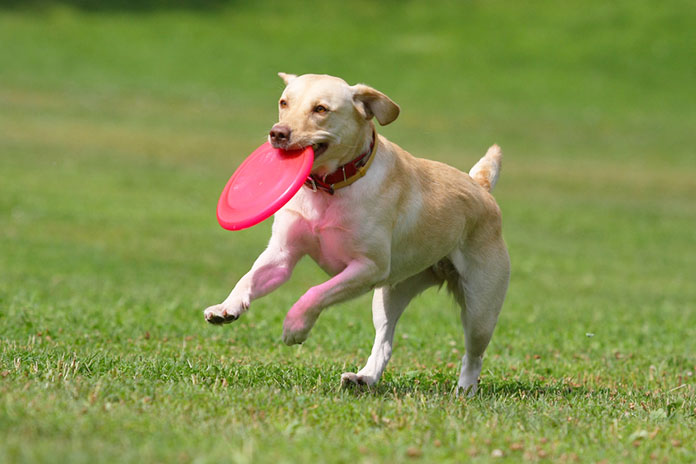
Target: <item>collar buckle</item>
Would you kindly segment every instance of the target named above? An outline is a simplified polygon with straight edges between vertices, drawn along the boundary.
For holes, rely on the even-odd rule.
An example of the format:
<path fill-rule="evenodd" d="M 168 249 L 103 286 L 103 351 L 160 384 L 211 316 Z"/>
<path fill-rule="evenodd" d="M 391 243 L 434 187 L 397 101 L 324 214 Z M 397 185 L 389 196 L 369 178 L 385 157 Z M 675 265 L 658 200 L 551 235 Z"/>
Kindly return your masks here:
<path fill-rule="evenodd" d="M 312 176 L 308 176 L 307 181 L 313 192 L 315 193 L 318 191 L 316 182 Z"/>
<path fill-rule="evenodd" d="M 368 150 L 352 161 L 342 166 L 334 172 L 326 175 L 322 178 L 317 178 L 312 173 L 308 176 L 305 182 L 305 186 L 312 189 L 313 192 L 324 191 L 332 196 L 336 190 L 350 185 L 364 176 L 375 157 L 378 142 L 376 133 L 373 127 L 372 142 Z"/>

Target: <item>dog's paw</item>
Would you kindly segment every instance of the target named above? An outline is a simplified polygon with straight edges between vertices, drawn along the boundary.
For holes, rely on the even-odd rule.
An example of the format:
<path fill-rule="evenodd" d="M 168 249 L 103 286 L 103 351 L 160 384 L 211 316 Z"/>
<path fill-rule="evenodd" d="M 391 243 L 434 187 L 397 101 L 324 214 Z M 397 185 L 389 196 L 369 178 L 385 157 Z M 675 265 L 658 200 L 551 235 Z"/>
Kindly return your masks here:
<path fill-rule="evenodd" d="M 289 346 L 297 344 L 302 344 L 308 337 L 309 329 L 291 329 L 284 325 L 282 337 L 284 343 Z"/>
<path fill-rule="evenodd" d="M 344 387 L 356 385 L 363 386 L 371 386 L 375 384 L 376 380 L 369 376 L 354 373 L 350 372 L 346 372 L 341 375 L 341 386 Z"/>
<path fill-rule="evenodd" d="M 283 333 L 282 337 L 285 344 L 289 345 L 300 344 L 304 342 L 308 337 L 311 330 L 317 318 L 306 312 L 302 313 L 297 313 L 292 310 L 286 315 L 283 325 Z"/>
<path fill-rule="evenodd" d="M 204 312 L 204 316 L 207 322 L 217 325 L 234 322 L 236 320 L 248 309 L 248 305 L 243 304 L 233 305 L 226 303 L 222 303 L 220 304 L 208 307 Z"/>
<path fill-rule="evenodd" d="M 456 391 L 456 396 L 465 396 L 470 398 L 474 396 L 478 389 L 478 384 L 479 382 L 477 377 L 473 379 L 467 380 L 464 381 L 460 380 Z"/>
<path fill-rule="evenodd" d="M 458 381 L 457 395 L 473 397 L 478 389 L 479 380 L 482 364 L 482 357 L 475 357 L 469 358 L 469 356 L 465 355 L 462 360 L 462 367 Z"/>

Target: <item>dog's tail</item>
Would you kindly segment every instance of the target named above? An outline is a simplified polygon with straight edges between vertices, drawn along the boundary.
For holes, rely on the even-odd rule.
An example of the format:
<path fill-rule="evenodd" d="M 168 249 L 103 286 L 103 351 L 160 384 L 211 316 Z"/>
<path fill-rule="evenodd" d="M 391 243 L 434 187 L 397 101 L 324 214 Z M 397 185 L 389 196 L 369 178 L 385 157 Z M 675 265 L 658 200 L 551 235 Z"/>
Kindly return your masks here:
<path fill-rule="evenodd" d="M 497 182 L 502 166 L 502 152 L 500 148 L 497 144 L 492 145 L 484 156 L 472 167 L 469 174 L 474 180 L 488 191 L 492 191 Z"/>

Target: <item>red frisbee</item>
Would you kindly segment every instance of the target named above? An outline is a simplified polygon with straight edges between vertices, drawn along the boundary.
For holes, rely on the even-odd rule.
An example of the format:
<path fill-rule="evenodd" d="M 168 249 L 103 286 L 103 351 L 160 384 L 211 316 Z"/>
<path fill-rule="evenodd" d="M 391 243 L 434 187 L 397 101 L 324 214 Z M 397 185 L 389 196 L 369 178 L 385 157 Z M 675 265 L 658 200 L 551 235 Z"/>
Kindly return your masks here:
<path fill-rule="evenodd" d="M 314 152 L 311 146 L 299 150 L 289 151 L 273 148 L 270 143 L 266 142 L 249 155 L 229 179 L 220 196 L 217 208 L 218 223 L 224 228 L 230 230 L 240 230 L 256 225 L 274 214 L 292 198 L 302 186 L 310 172 L 314 159 Z"/>

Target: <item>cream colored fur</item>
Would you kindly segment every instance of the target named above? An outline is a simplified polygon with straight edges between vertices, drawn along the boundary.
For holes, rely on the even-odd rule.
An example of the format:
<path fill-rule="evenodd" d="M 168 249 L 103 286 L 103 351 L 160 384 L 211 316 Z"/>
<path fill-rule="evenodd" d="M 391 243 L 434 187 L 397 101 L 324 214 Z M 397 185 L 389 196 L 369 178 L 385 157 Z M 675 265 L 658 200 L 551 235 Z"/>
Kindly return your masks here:
<path fill-rule="evenodd" d="M 375 158 L 365 177 L 331 195 L 302 188 L 275 216 L 269 245 L 222 303 L 205 309 L 205 319 L 212 323 L 231 323 L 248 310 L 252 301 L 272 291 L 289 279 L 293 268 L 302 256 L 309 255 L 332 277 L 325 282 L 309 289 L 288 311 L 283 327 L 283 341 L 290 345 L 304 342 L 321 312 L 329 306 L 374 289 L 372 308 L 376 336 L 371 354 L 365 366 L 358 373 L 343 373 L 341 382 L 372 385 L 379 380 L 391 356 L 395 326 L 404 309 L 413 297 L 429 287 L 446 283 L 460 305 L 466 348 L 458 383 L 460 389 L 472 395 L 477 389 L 483 354 L 493 333 L 509 282 L 509 258 L 502 236 L 500 211 L 490 192 L 499 176 L 502 155 L 499 147 L 493 145 L 468 175 L 446 164 L 414 157 L 382 136 L 378 136 Z M 399 107 L 381 92 L 361 84 L 351 86 L 341 79 L 323 75 L 296 76 L 280 73 L 287 85 L 281 97 L 278 123 L 290 132 L 288 139 L 274 144 L 283 148 L 296 148 L 313 145 L 318 149 L 326 144 L 327 148 L 314 162 L 312 172 L 323 175 L 350 161 L 369 148 L 374 127 L 373 117 L 385 125 L 398 118 Z"/>

